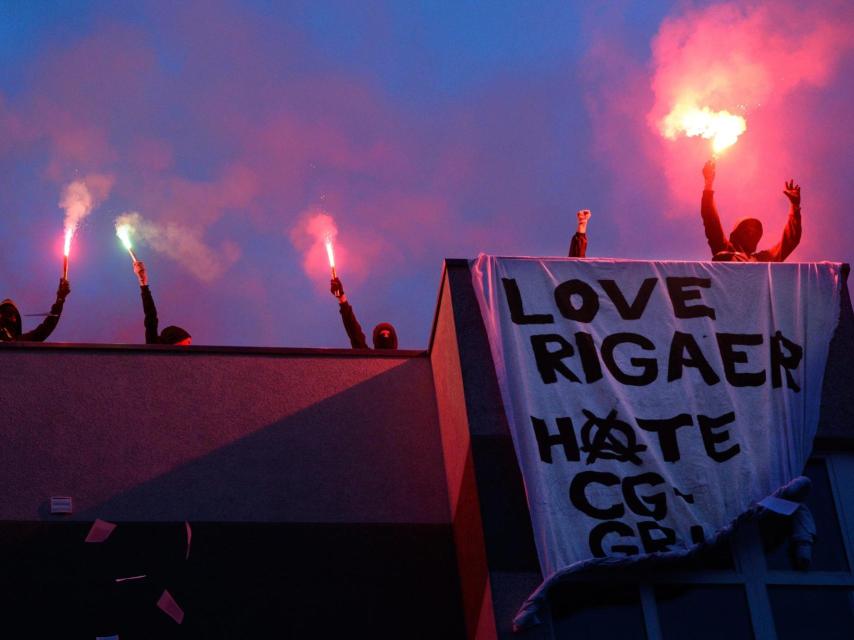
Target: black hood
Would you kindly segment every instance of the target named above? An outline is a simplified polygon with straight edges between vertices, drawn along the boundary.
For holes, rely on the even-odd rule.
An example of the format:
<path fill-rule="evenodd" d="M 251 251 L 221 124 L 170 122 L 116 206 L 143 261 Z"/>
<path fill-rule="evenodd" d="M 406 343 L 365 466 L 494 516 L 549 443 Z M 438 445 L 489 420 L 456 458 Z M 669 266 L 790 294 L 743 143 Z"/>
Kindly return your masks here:
<path fill-rule="evenodd" d="M 175 326 L 167 326 L 161 333 L 159 337 L 159 343 L 161 344 L 174 345 L 186 339 L 191 338 L 191 336 L 185 329 Z"/>
<path fill-rule="evenodd" d="M 730 234 L 729 240 L 737 250 L 750 254 L 755 252 L 759 241 L 762 237 L 763 229 L 761 222 L 755 218 L 744 218 L 738 222 Z"/>
<path fill-rule="evenodd" d="M 10 299 L 6 299 L 0 302 L 0 306 L 5 316 L 10 310 L 15 321 L 12 326 L 4 325 L 0 327 L 0 341 L 10 341 L 17 340 L 22 335 L 22 324 L 20 312 L 14 302 Z"/>
<path fill-rule="evenodd" d="M 395 329 L 390 323 L 380 323 L 373 328 L 373 343 L 375 349 L 397 349 L 398 345 L 398 341 Z M 388 339 L 381 337 L 380 332 L 388 330 L 391 336 Z"/>

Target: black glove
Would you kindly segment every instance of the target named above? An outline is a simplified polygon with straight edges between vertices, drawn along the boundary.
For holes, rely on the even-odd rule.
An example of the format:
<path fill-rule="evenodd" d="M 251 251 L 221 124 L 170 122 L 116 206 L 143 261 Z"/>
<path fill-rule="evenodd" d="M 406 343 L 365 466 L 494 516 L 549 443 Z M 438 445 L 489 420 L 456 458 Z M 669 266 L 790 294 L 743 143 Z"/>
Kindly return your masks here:
<path fill-rule="evenodd" d="M 339 278 L 336 277 L 331 280 L 331 285 L 330 290 L 332 294 L 338 298 L 344 295 L 344 291 L 343 286 Z"/>
<path fill-rule="evenodd" d="M 61 278 L 57 292 L 57 299 L 64 301 L 67 296 L 70 292 L 70 288 L 68 280 Z"/>

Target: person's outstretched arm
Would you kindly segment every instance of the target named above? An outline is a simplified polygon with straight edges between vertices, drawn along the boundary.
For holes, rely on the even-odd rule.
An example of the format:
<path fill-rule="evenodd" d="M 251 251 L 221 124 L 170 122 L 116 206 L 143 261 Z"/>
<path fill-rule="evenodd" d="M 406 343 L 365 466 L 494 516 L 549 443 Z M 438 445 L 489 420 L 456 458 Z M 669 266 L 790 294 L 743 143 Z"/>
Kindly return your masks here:
<path fill-rule="evenodd" d="M 70 292 L 70 287 L 68 281 L 61 277 L 56 296 L 56 301 L 52 306 L 50 312 L 44 321 L 37 327 L 31 331 L 24 334 L 19 338 L 20 341 L 31 342 L 41 342 L 47 339 L 56 327 L 59 321 L 63 308 L 65 299 Z"/>
<path fill-rule="evenodd" d="M 591 215 L 590 211 L 585 209 L 577 212 L 577 217 L 578 223 L 576 232 L 572 238 L 570 247 L 568 257 L 584 258 L 586 256 L 587 240 L 586 230 L 589 219 Z"/>
<path fill-rule="evenodd" d="M 156 307 L 149 287 L 144 263 L 141 260 L 134 263 L 134 269 L 139 281 L 144 313 L 145 339 L 147 344 L 158 344 L 158 324 L 159 324 Z"/>
<path fill-rule="evenodd" d="M 339 311 L 346 331 L 351 342 L 352 348 L 365 349 L 369 348 L 366 342 L 364 333 L 356 317 L 354 312 L 345 295 L 341 281 L 336 277 L 331 280 L 331 293 L 338 299 L 339 305 Z"/>
<path fill-rule="evenodd" d="M 781 241 L 771 248 L 760 253 L 760 257 L 765 261 L 781 262 L 785 260 L 797 246 L 801 238 L 802 228 L 801 229 L 800 186 L 795 184 L 793 179 L 786 183 L 783 193 L 790 201 L 789 213 L 787 223 L 784 229 Z"/>
<path fill-rule="evenodd" d="M 724 234 L 714 200 L 714 191 L 715 165 L 714 161 L 708 161 L 703 168 L 703 175 L 705 184 L 701 202 L 701 215 L 707 240 L 713 256 L 722 251 L 731 250 L 731 246 Z"/>

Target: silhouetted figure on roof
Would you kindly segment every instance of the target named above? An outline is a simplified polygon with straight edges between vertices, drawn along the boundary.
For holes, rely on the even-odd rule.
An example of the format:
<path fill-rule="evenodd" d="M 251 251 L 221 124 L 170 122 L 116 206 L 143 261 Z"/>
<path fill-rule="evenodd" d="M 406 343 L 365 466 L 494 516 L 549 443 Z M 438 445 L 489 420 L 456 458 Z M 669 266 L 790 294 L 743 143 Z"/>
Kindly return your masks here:
<path fill-rule="evenodd" d="M 591 216 L 590 210 L 585 209 L 577 212 L 577 232 L 572 236 L 568 257 L 582 258 L 586 257 L 587 239 L 586 230 L 588 222 Z"/>
<path fill-rule="evenodd" d="M 739 221 L 730 234 L 729 239 L 725 237 L 714 201 L 713 185 L 715 176 L 715 161 L 709 161 L 704 165 L 703 172 L 705 184 L 701 202 L 701 213 L 706 235 L 714 261 L 756 262 L 783 262 L 797 246 L 801 237 L 800 187 L 791 180 L 786 184 L 783 192 L 790 202 L 789 216 L 781 241 L 769 249 L 756 252 L 756 248 L 762 236 L 763 230 L 761 222 L 755 218 L 745 218 Z"/>
<path fill-rule="evenodd" d="M 146 344 L 159 344 L 181 346 L 191 345 L 192 340 L 191 336 L 185 329 L 175 326 L 167 326 L 158 336 L 158 326 L 159 322 L 156 307 L 149 287 L 144 262 L 138 261 L 133 265 L 140 284 L 141 294 L 145 316 L 144 320 Z"/>
<path fill-rule="evenodd" d="M 359 349 L 368 349 L 364 334 L 351 306 L 347 300 L 341 281 L 338 277 L 331 279 L 331 293 L 339 300 L 339 309 L 345 329 L 351 342 L 351 347 Z M 386 323 L 380 323 L 373 328 L 373 344 L 375 349 L 397 349 L 398 343 L 396 332 L 392 324 Z"/>
<path fill-rule="evenodd" d="M 70 291 L 69 282 L 62 277 L 58 288 L 55 301 L 45 319 L 38 327 L 26 333 L 22 333 L 22 320 L 20 312 L 14 302 L 10 299 L 6 299 L 0 302 L 0 341 L 7 342 L 41 342 L 47 339 L 59 322 L 65 300 Z"/>

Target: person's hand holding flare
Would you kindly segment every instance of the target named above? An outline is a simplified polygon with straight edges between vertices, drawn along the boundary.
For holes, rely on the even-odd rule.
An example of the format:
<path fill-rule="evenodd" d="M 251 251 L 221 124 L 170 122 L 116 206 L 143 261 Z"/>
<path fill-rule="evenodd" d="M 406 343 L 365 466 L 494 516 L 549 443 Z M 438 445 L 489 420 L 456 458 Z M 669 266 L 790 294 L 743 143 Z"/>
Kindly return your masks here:
<path fill-rule="evenodd" d="M 716 166 L 714 160 L 710 160 L 705 163 L 702 172 L 705 183 L 705 190 L 712 190 L 715 178 L 716 172 Z"/>
<path fill-rule="evenodd" d="M 346 297 L 344 292 L 343 285 L 338 277 L 336 277 L 331 279 L 330 292 L 339 300 L 340 304 L 346 302 Z"/>
<path fill-rule="evenodd" d="M 57 292 L 57 298 L 64 301 L 67 296 L 70 292 L 70 286 L 68 280 L 64 278 L 61 278 L 59 284 Z"/>
<path fill-rule="evenodd" d="M 144 263 L 141 261 L 137 261 L 133 263 L 134 271 L 138 279 L 141 286 L 147 286 L 148 282 L 147 275 Z"/>

